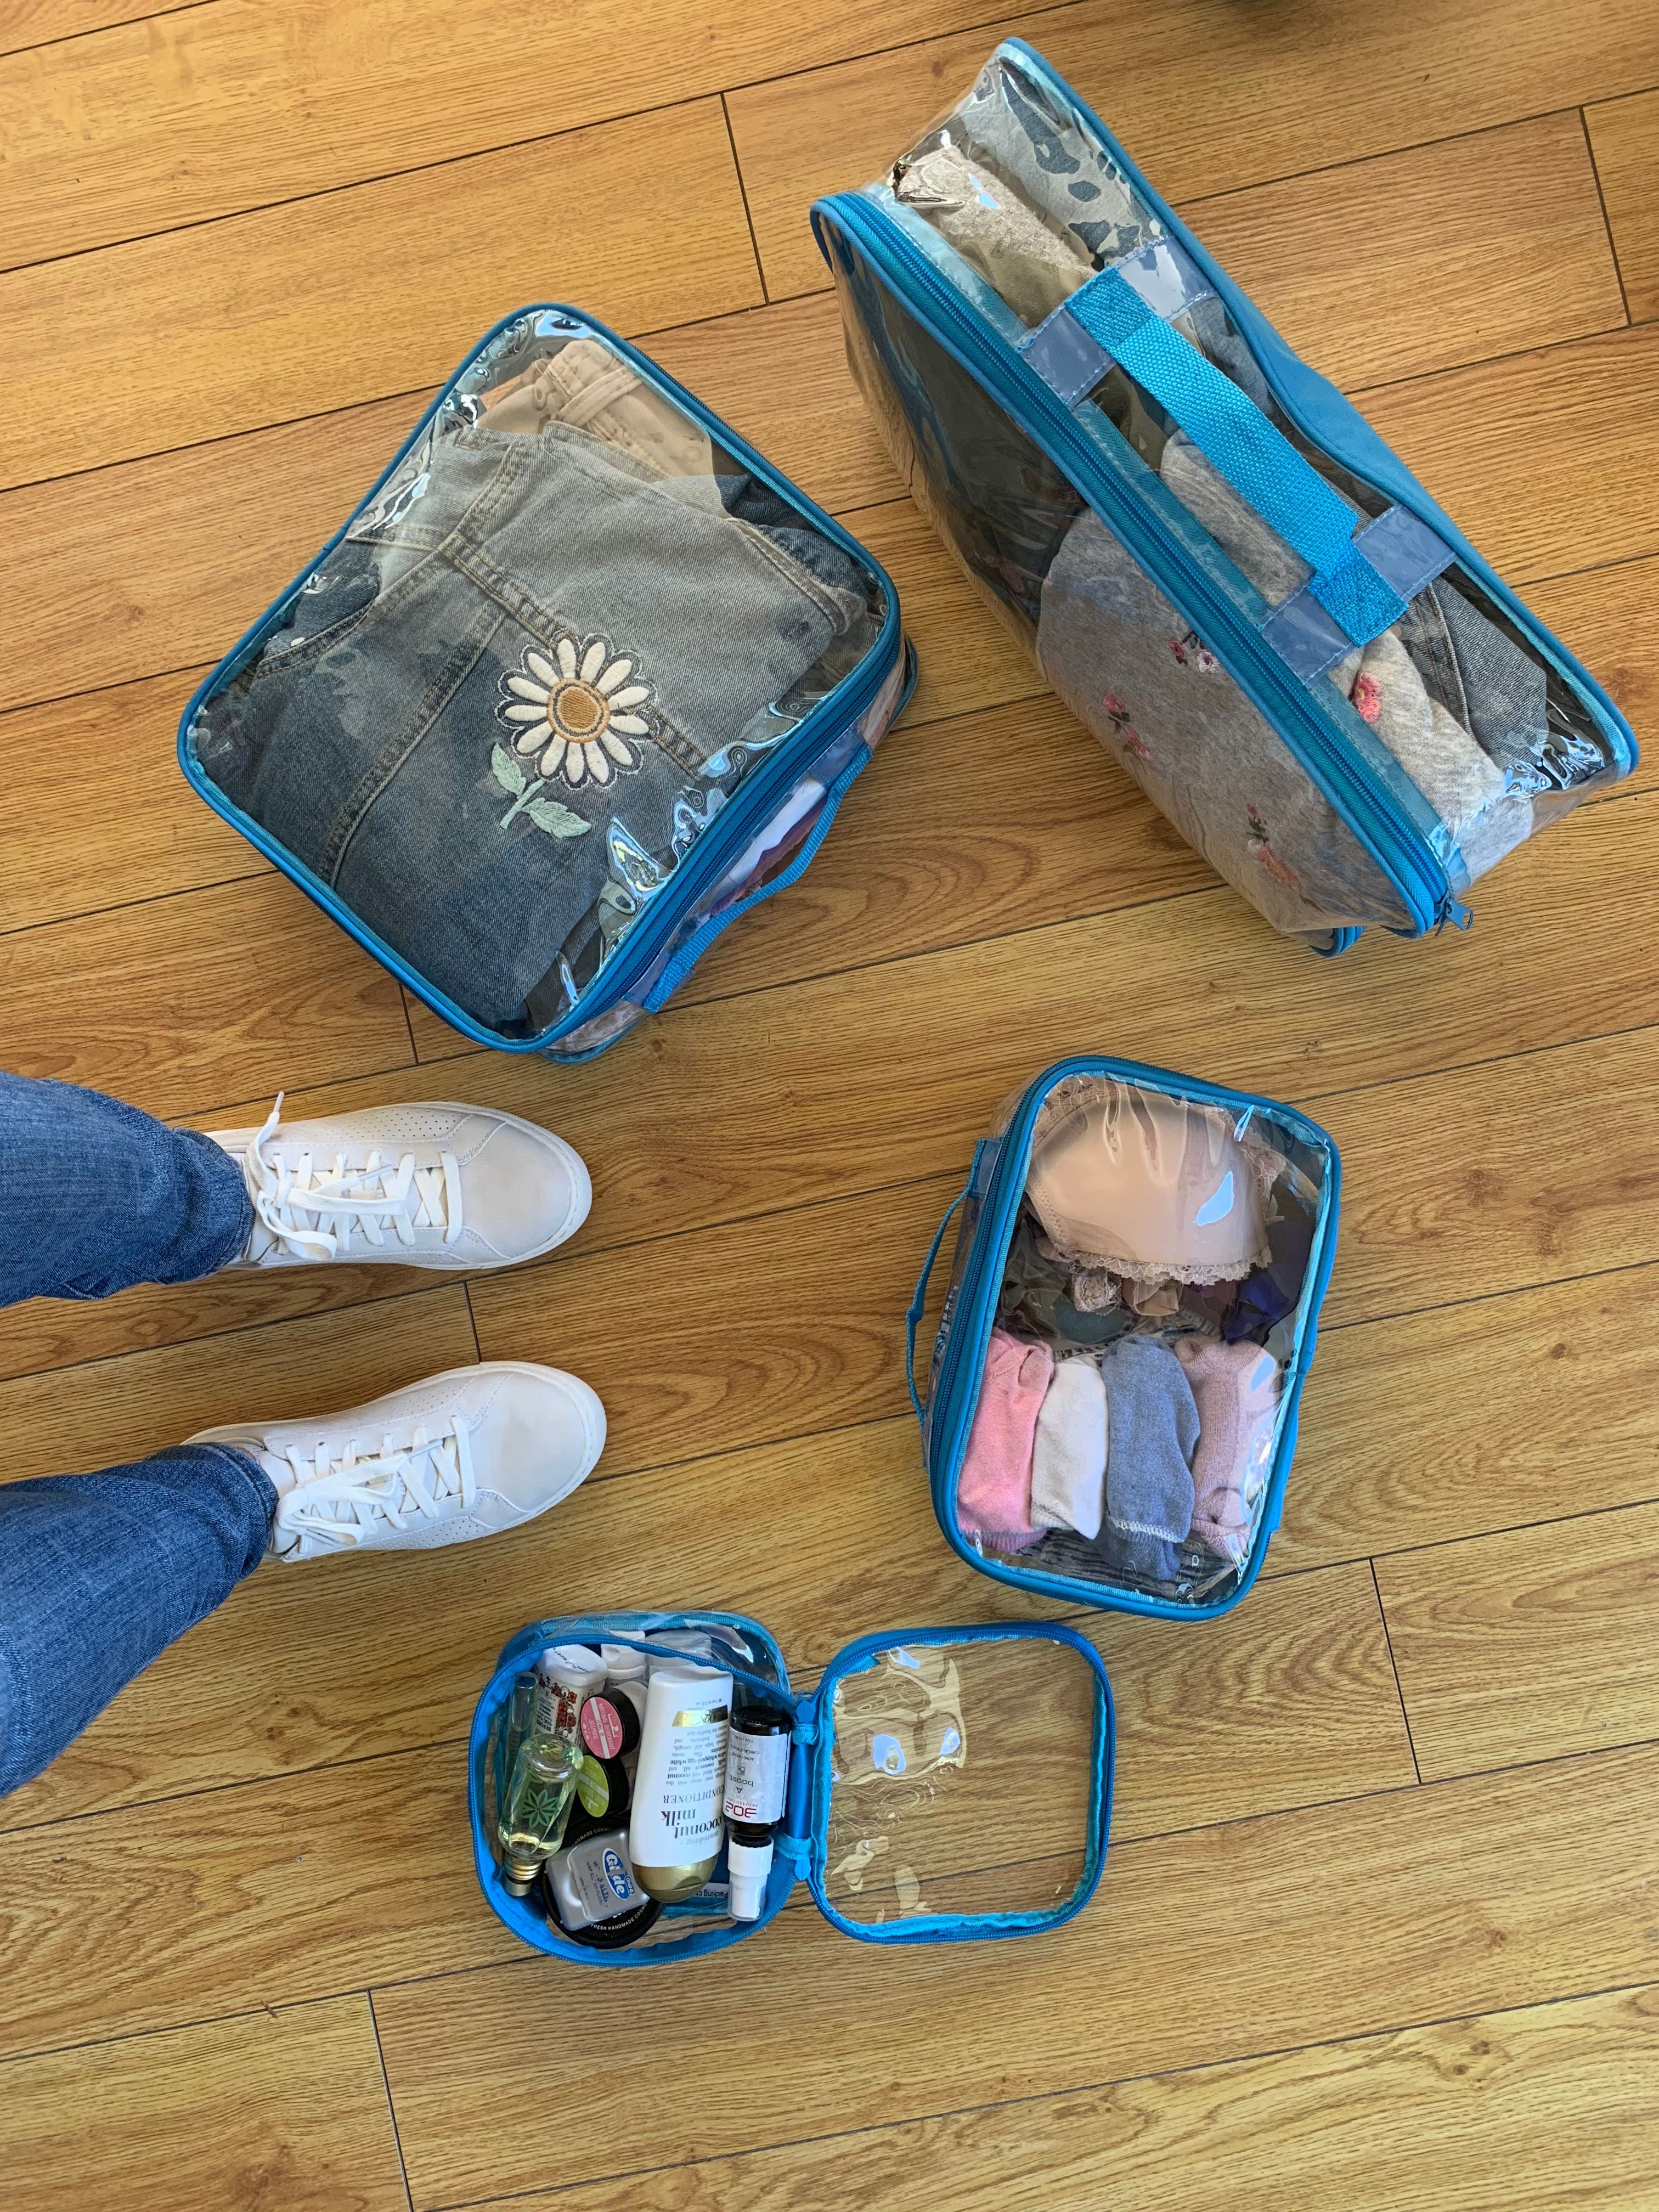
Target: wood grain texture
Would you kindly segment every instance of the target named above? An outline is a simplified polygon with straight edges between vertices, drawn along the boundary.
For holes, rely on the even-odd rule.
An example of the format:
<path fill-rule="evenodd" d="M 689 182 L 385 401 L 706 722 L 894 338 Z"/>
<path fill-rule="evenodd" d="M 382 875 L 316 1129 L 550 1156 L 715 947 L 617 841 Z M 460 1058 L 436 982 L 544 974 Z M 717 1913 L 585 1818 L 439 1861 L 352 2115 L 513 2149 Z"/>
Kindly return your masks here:
<path fill-rule="evenodd" d="M 27 554 L 16 591 L 0 603 L 0 701 L 9 707 L 115 687 L 162 672 L 210 667 L 331 536 L 385 466 L 432 395 L 423 391 L 234 438 L 222 439 L 0 494 L 0 529 Z"/>
<path fill-rule="evenodd" d="M 817 2212 L 827 2203 L 915 2212 L 1095 2212 L 1103 2181 L 1143 2212 L 1277 2212 L 1285 2203 L 1366 2212 L 1490 2212 L 1496 2175 L 1510 2212 L 1650 2212 L 1659 2201 L 1646 2142 L 1651 2117 L 1644 2089 L 1659 2054 L 1659 1992 L 1650 1987 L 1470 2018 L 1087 2091 L 946 2114 L 915 2123 L 510 2199 L 514 2212 Z"/>
<path fill-rule="evenodd" d="M 1100 1048 L 1268 1094 L 1307 1100 L 1659 1021 L 1659 985 L 1650 963 L 1632 959 L 1656 898 L 1644 795 L 1594 808 L 1516 854 L 1485 886 L 1479 927 L 1417 945 L 1387 939 L 1328 964 L 1267 934 L 1231 892 L 1207 892 L 694 1007 L 672 1008 L 600 1060 L 568 1069 L 482 1054 L 447 1064 L 443 1090 L 552 1122 L 595 1164 L 591 1241 L 633 1240 L 962 1170 L 999 1101 L 1052 1058 Z M 329 1110 L 428 1093 L 434 1076 L 410 1067 L 329 1089 Z M 1591 1220 L 1618 1207 L 1599 1182 L 1551 1203 Z M 1408 1164 L 1413 1178 L 1428 1158 L 1449 1179 L 1462 1160 L 1437 1132 Z M 1643 1046 L 1634 1036 L 1606 1060 L 1635 1083 Z M 1366 1237 L 1362 1205 L 1352 1200 L 1347 1250 Z M 1601 1048 L 1586 1047 L 1572 1065 L 1585 1081 Z M 1480 1081 L 1500 1087 L 1512 1111 L 1515 1081 L 1490 1073 Z M 297 1118 L 321 1097 L 295 1090 L 289 1109 Z M 1646 1234 L 1635 1220 L 1610 1238 L 1620 1246 Z M 1520 967 L 1529 979 L 1522 994 L 1506 987 Z M 880 754 L 863 779 L 880 788 Z M 1345 1256 L 1336 1295 L 1353 1277 Z"/>
<path fill-rule="evenodd" d="M 1629 718 L 1645 750 L 1633 781 L 1621 789 L 1650 787 L 1655 775 L 1653 741 L 1659 734 L 1659 558 L 1650 558 L 1546 580 L 1528 587 L 1530 606 L 1593 671 Z"/>
<path fill-rule="evenodd" d="M 647 199 L 615 191 L 617 172 L 633 160 L 639 137 L 631 124 L 611 124 L 518 148 L 12 271 L 0 279 L 0 331 L 15 371 L 12 409 L 0 433 L 0 484 L 30 482 L 428 386 L 447 375 L 466 347 L 513 307 L 547 296 L 550 239 L 556 239 L 561 289 L 623 331 L 647 330 L 751 304 L 761 291 L 720 104 L 703 100 L 654 116 L 650 139 L 653 189 Z M 105 355 L 111 343 L 112 299 L 120 301 L 118 377 L 82 379 L 65 404 L 63 362 Z"/>
<path fill-rule="evenodd" d="M 1659 330 L 1645 326 L 1367 392 L 1358 400 L 1363 412 L 1483 553 L 1512 583 L 1649 555 L 1659 545 L 1659 520 L 1650 489 L 1659 455 L 1659 428 L 1651 403 L 1653 380 L 1659 372 Z"/>
<path fill-rule="evenodd" d="M 438 1973 L 521 1955 L 521 1948 L 487 1910 L 472 1875 L 464 1746 L 456 1745 L 188 1796 L 61 1826 L 14 1830 L 0 1837 L 0 1924 L 9 1951 L 31 1961 L 27 1975 L 9 1975 L 0 1990 L 0 2055 L 22 2054 L 84 2039 L 87 1979 L 96 1978 L 100 2036 L 118 2036 L 313 1996 L 347 1992 L 399 1975 Z"/>
<path fill-rule="evenodd" d="M 7 53 L 60 40 L 75 37 L 114 24 L 155 14 L 147 0 L 9 0 L 3 16 L 0 16 L 0 52 Z"/>
<path fill-rule="evenodd" d="M 1419 1766 L 1425 1780 L 1527 1759 L 1546 1759 L 1659 1736 L 1659 1504 L 1485 1535 L 1378 1561 L 1377 1581 Z"/>
<path fill-rule="evenodd" d="M 0 265 L 84 247 L 530 140 L 539 167 L 554 170 L 568 155 L 554 134 L 763 77 L 982 20 L 981 0 L 839 0 L 807 17 L 776 0 L 738 15 L 682 0 L 620 10 L 588 0 L 550 12 L 531 0 L 502 0 L 484 24 L 458 0 L 342 0 L 301 15 L 246 0 L 215 0 L 62 48 L 22 56 L 0 76 L 0 109 L 15 176 L 9 221 L 0 234 Z M 122 0 L 23 0 L 39 38 L 131 13 Z M 656 149 L 661 120 L 633 123 L 629 137 Z M 649 197 L 665 208 L 675 187 L 658 171 Z"/>
<path fill-rule="evenodd" d="M 1582 124 L 1569 112 L 1191 204 L 1179 210 L 1212 253 L 1270 317 L 1291 345 L 1343 388 L 1395 380 L 1621 325 L 1626 317 Z M 1544 203 L 1561 228 L 1553 241 L 1537 220 Z"/>
<path fill-rule="evenodd" d="M 1166 199 L 1187 201 L 1574 106 L 1659 79 L 1659 32 L 1642 0 L 1614 0 L 1581 15 L 1568 41 L 1547 0 L 1478 0 L 1449 14 L 1443 0 L 1411 0 L 1382 14 L 1344 3 L 1315 40 L 1300 10 L 1281 3 L 1242 14 L 1224 0 L 1177 0 L 1152 12 L 1127 10 L 1111 0 L 1087 0 L 1085 4 L 1050 10 L 736 91 L 728 102 L 769 289 L 774 298 L 828 281 L 801 216 L 811 198 L 876 178 L 968 88 L 999 35 L 1024 35 L 1081 92 Z"/>
<path fill-rule="evenodd" d="M 1429 1309 L 1407 1316 L 1323 1330 L 1302 1412 L 1297 1459 L 1269 1565 L 1279 1569 L 1382 1553 L 1638 1502 L 1659 1492 L 1659 1269 L 1649 1266 Z"/>
<path fill-rule="evenodd" d="M 795 2139 L 1208 2062 L 1456 2014 L 1528 2004 L 1644 1978 L 1653 1962 L 1650 1798 L 1659 1753 L 1632 1750 L 1124 1844 L 1110 1855 L 1102 1890 L 1088 1912 L 1042 1941 L 889 1953 L 842 1938 L 808 1910 L 786 1913 L 754 1942 L 669 1972 L 559 1978 L 559 2037 L 525 2039 L 521 2025 L 551 1985 L 544 1964 L 532 1960 L 375 1996 L 377 2019 L 415 2205 L 427 2208 L 546 2184 L 544 2112 L 556 2080 L 591 2120 L 581 2141 L 560 2154 L 561 2180 L 726 2154 L 775 2138 L 779 2109 Z M 653 2100 L 636 2098 L 614 2070 L 614 2039 L 638 2037 L 673 2058 Z M 708 2033 L 714 2014 L 769 2030 L 744 2038 L 744 2095 L 730 2096 L 730 2044 Z M 520 2052 L 518 2099 L 492 2095 L 507 2045 Z M 810 2021 L 815 2063 L 804 2069 L 789 2021 Z M 1209 1900 L 1217 1918 L 1194 1930 L 1194 1900 Z M 1177 1971 L 1197 1941 L 1202 1971 Z M 987 2021 L 1019 2023 L 1018 2034 L 988 2033 Z"/>
<path fill-rule="evenodd" d="M 281 1419 L 339 1411 L 441 1370 L 471 1363 L 477 1357 L 465 1290 L 453 1282 L 348 1309 L 239 1331 L 227 1339 L 205 1337 L 155 1350 L 22 1376 L 0 1384 L 0 1401 L 29 1441 L 8 1455 L 0 1481 L 88 1470 L 133 1460 L 185 1440 L 199 1430 L 241 1419 Z M 406 1285 L 407 1271 L 387 1270 Z"/>
<path fill-rule="evenodd" d="M 1651 91 L 1592 107 L 1584 114 L 1631 318 L 1638 322 L 1659 317 L 1659 91 Z"/>
<path fill-rule="evenodd" d="M 397 983 L 287 881 L 268 873 L 155 902 L 132 912 L 118 908 L 0 939 L 0 1056 L 16 1072 L 112 1089 L 156 1112 L 178 1112 L 253 1083 L 274 1094 L 284 1085 L 412 1063 L 412 1050 Z"/>
<path fill-rule="evenodd" d="M 262 855 L 198 800 L 179 769 L 173 740 L 180 714 L 204 671 L 196 670 L 21 710 L 0 719 L 0 750 L 8 769 L 0 784 L 0 844 L 8 860 L 0 880 L 0 932 L 30 927 L 269 872 Z"/>
<path fill-rule="evenodd" d="M 155 2036 L 17 2060 L 0 2068 L 0 2159 L 5 2169 L 7 2212 L 61 2212 L 71 2170 L 76 2196 L 151 2212 L 397 2212 L 407 2203 L 368 1997 L 355 1995 L 317 2004 L 276 2008 Z"/>

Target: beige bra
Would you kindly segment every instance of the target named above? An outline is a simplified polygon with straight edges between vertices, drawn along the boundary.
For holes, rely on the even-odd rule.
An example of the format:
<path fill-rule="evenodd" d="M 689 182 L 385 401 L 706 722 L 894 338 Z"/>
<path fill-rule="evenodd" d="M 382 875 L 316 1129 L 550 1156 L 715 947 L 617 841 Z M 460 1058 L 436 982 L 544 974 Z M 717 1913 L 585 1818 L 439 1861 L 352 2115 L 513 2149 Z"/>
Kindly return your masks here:
<path fill-rule="evenodd" d="M 1226 1112 L 1103 1077 L 1088 1077 L 1056 1087 L 1038 1120 L 1025 1192 L 1060 1259 L 1082 1267 L 1106 1268 L 1140 1284 L 1166 1279 L 1199 1285 L 1242 1278 L 1269 1258 L 1265 1224 L 1267 1195 L 1283 1160 L 1247 1132 L 1241 1138 Z"/>

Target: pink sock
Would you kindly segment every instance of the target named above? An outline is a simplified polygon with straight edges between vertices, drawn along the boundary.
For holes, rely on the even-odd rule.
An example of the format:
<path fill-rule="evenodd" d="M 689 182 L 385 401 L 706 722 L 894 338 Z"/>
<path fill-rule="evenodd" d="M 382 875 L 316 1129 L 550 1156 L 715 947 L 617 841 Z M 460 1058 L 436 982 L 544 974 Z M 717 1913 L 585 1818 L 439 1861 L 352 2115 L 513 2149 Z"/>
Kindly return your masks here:
<path fill-rule="evenodd" d="M 957 1518 L 962 1533 L 1002 1551 L 1030 1549 L 1047 1533 L 1031 1522 L 1031 1471 L 1036 1423 L 1054 1366 L 1052 1351 L 1044 1344 L 1023 1342 L 1001 1330 L 994 1328 L 958 1488 Z"/>
<path fill-rule="evenodd" d="M 1192 1335 L 1177 1340 L 1173 1348 L 1185 1370 L 1197 1407 L 1200 1431 L 1192 1465 L 1196 1498 L 1191 1533 L 1224 1559 L 1242 1565 L 1248 1542 L 1254 1501 L 1267 1479 L 1279 1387 L 1279 1364 L 1259 1346 L 1245 1341 L 1228 1345 Z"/>

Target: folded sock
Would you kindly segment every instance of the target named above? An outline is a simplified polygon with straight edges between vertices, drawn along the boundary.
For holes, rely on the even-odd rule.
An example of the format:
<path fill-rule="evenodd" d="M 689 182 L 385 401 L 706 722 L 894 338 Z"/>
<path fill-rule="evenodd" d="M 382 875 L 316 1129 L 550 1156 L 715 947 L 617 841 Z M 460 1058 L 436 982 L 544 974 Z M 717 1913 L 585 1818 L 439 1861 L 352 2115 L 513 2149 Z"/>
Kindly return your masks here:
<path fill-rule="evenodd" d="M 1030 1519 L 1038 1528 L 1073 1529 L 1091 1540 L 1098 1534 L 1103 1512 L 1108 1443 L 1108 1411 L 1105 1389 L 1097 1363 L 1089 1357 L 1073 1357 L 1056 1364 L 1037 1419 L 1032 1461 Z"/>
<path fill-rule="evenodd" d="M 1190 1464 L 1200 1428 L 1193 1392 L 1181 1363 L 1166 1346 L 1151 1338 L 1121 1339 L 1102 1356 L 1102 1375 L 1108 1402 L 1108 1443 L 1104 1518 L 1097 1543 L 1103 1558 L 1117 1571 L 1158 1581 L 1173 1580 L 1179 1571 L 1175 1547 L 1189 1534 L 1196 1497 Z"/>
<path fill-rule="evenodd" d="M 1037 1421 L 1054 1369 L 1053 1352 L 1046 1344 L 1023 1342 L 999 1328 L 993 1330 L 957 1493 L 957 1519 L 962 1533 L 1000 1550 L 1024 1551 L 1042 1540 L 1043 1530 L 1033 1525 L 1030 1511 L 1033 1448 Z"/>
<path fill-rule="evenodd" d="M 1190 1530 L 1209 1547 L 1237 1566 L 1247 1552 L 1253 1502 L 1266 1481 L 1279 1386 L 1279 1364 L 1261 1347 L 1245 1342 L 1225 1344 L 1195 1336 L 1179 1340 L 1174 1350 L 1194 1393 L 1200 1431 L 1192 1465 L 1196 1498 Z"/>

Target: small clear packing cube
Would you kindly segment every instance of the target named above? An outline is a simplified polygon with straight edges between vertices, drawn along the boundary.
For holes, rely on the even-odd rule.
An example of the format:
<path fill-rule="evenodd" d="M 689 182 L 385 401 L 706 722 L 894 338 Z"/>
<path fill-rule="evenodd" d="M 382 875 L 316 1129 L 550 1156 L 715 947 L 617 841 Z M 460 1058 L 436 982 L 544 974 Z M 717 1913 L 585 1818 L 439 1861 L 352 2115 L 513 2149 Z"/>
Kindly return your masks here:
<path fill-rule="evenodd" d="M 933 1240 L 907 1318 L 907 1359 L 935 1511 L 945 1536 L 968 1563 L 1012 1585 L 1075 1603 L 1184 1620 L 1213 1617 L 1241 1601 L 1259 1572 L 1279 1517 L 1295 1447 L 1298 1408 L 1335 1251 L 1341 1167 L 1331 1137 L 1305 1115 L 1278 1102 L 1127 1060 L 1084 1055 L 1052 1065 L 1005 1104 Z M 923 1395 L 915 1372 L 915 1345 L 933 1270 L 951 1219 L 960 1212 L 956 1249 Z"/>
<path fill-rule="evenodd" d="M 804 1880 L 818 1910 L 844 1935 L 877 1944 L 928 1943 L 1039 1934 L 1079 1913 L 1097 1888 L 1108 1844 L 1114 1754 L 1113 1705 L 1105 1666 L 1091 1644 L 1071 1628 L 1053 1623 L 920 1629 L 864 1636 L 836 1653 L 810 1693 L 793 1692 L 779 1644 L 757 1621 L 726 1613 L 622 1612 L 540 1620 L 508 1642 L 476 1711 L 470 1742 L 469 1800 L 477 1878 L 492 1911 L 529 1947 L 575 1963 L 618 1966 L 661 1964 L 714 1951 L 762 1934 Z M 786 1802 L 760 1917 L 737 1923 L 725 1911 L 725 1849 L 702 1896 L 669 1906 L 637 1943 L 600 1951 L 570 1941 L 536 1896 L 515 1897 L 503 1884 L 495 1816 L 506 1787 L 507 1732 L 515 1688 L 544 1650 L 559 1644 L 630 1646 L 659 1659 L 671 1655 L 646 1638 L 660 1632 L 707 1636 L 713 1652 L 704 1663 L 732 1675 L 736 1698 L 781 1707 L 794 1717 Z"/>

